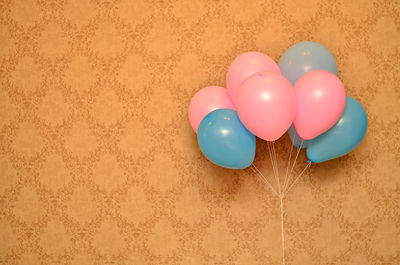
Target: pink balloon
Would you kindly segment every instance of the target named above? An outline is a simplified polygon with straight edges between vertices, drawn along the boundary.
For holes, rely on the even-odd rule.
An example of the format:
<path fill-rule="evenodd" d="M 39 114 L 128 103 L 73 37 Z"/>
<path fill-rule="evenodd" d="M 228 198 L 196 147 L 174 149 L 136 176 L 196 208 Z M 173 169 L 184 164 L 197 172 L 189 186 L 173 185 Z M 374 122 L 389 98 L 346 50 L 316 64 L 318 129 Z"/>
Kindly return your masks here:
<path fill-rule="evenodd" d="M 296 99 L 294 89 L 290 82 L 278 73 L 270 72 L 261 72 L 253 75 L 246 79 L 240 87 L 238 92 L 236 105 L 239 117 L 246 128 L 255 135 L 267 141 L 274 141 L 281 137 L 288 129 L 291 125 L 295 117 L 296 111 Z"/>
<path fill-rule="evenodd" d="M 346 100 L 346 94 L 343 85 L 337 76 L 325 70 L 316 70 L 307 73 L 300 77 L 294 85 L 297 101 L 297 111 L 294 123 L 299 136 L 306 140 L 312 139 L 323 133 L 332 127 L 338 120 L 344 111 Z"/>
<path fill-rule="evenodd" d="M 201 122 L 206 115 L 211 112 L 217 109 L 230 109 L 235 110 L 235 107 L 231 101 L 227 93 L 225 88 L 217 86 L 210 86 L 204 88 L 200 90 L 195 94 L 191 100 L 189 107 L 189 119 L 193 130 L 197 133 L 198 128 Z"/>
<path fill-rule="evenodd" d="M 266 71 L 281 73 L 279 67 L 275 61 L 268 56 L 262 53 L 258 52 L 247 52 L 238 56 L 231 64 L 228 70 L 226 78 L 226 84 L 228 93 L 233 102 L 236 103 L 236 99 L 238 90 L 243 81 L 247 78 L 255 73 Z"/>

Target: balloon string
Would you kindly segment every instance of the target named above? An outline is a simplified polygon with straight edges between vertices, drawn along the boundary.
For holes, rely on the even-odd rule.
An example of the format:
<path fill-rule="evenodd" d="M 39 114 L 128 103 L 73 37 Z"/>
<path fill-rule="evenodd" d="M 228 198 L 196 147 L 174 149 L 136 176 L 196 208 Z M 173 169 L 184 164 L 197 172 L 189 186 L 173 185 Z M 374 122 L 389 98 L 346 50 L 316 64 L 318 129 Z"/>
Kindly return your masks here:
<path fill-rule="evenodd" d="M 270 145 L 269 141 L 267 144 L 269 156 L 270 156 L 271 163 L 274 175 L 275 177 L 275 169 L 271 153 Z"/>
<path fill-rule="evenodd" d="M 276 181 L 278 190 L 279 190 L 279 195 L 280 193 L 280 185 L 279 185 L 277 173 L 276 166 L 272 150 L 272 147 L 270 142 L 267 143 L 269 144 L 267 144 L 270 157 L 271 162 L 273 169 L 274 176 Z"/>
<path fill-rule="evenodd" d="M 270 158 L 273 171 L 274 177 L 275 179 L 276 174 L 275 169 L 275 165 L 273 159 L 271 150 L 269 141 L 267 144 L 267 145 Z"/>
<path fill-rule="evenodd" d="M 281 195 L 281 188 L 280 181 L 279 170 L 278 166 L 276 153 L 275 148 L 275 142 L 272 142 L 272 146 L 273 154 L 274 157 L 276 170 L 277 174 L 277 178 L 278 190 Z"/>
<path fill-rule="evenodd" d="M 251 166 L 251 168 L 255 174 L 257 174 L 263 182 L 267 184 L 268 186 L 272 191 L 272 192 L 278 196 L 279 196 L 279 195 L 276 190 L 275 190 L 271 184 L 267 179 L 261 172 L 253 163 Z"/>
<path fill-rule="evenodd" d="M 284 226 L 284 209 L 283 204 L 284 194 L 282 190 L 281 192 L 281 188 L 279 174 L 278 168 L 277 159 L 274 142 L 270 143 L 268 143 L 269 151 L 276 181 L 278 189 L 280 202 L 280 210 L 281 216 L 280 214 L 281 224 L 281 233 L 282 253 L 282 264 L 284 265 L 286 264 L 285 259 L 285 247 Z"/>
<path fill-rule="evenodd" d="M 284 180 L 284 187 L 286 186 L 286 182 L 287 180 L 289 167 L 291 160 L 292 153 L 294 144 L 291 144 L 290 152 L 289 154 L 289 158 L 288 160 L 286 172 Z M 293 137 L 295 137 L 293 142 L 296 143 L 297 134 L 295 134 L 295 136 Z"/>
<path fill-rule="evenodd" d="M 280 204 L 281 222 L 281 234 L 282 252 L 282 264 L 285 265 L 285 244 L 284 227 L 284 210 L 283 203 L 284 195 L 285 194 L 281 193 L 280 200 Z"/>
<path fill-rule="evenodd" d="M 286 186 L 287 176 L 288 178 L 289 169 L 290 161 L 292 157 L 293 147 L 293 143 L 290 148 L 289 158 L 288 160 L 288 164 L 286 168 L 286 172 L 284 182 L 284 187 Z"/>
<path fill-rule="evenodd" d="M 296 177 L 295 181 L 291 184 L 285 193 L 288 193 L 291 189 L 297 182 L 303 174 L 311 165 L 311 160 L 305 167 L 300 174 Z"/>
<path fill-rule="evenodd" d="M 304 142 L 304 141 L 303 139 L 299 148 L 298 146 L 298 150 L 295 158 L 293 163 L 288 177 L 286 183 L 285 181 L 284 190 L 285 192 L 286 190 L 291 178 L 293 170 L 295 166 L 301 149 Z"/>
<path fill-rule="evenodd" d="M 259 174 L 260 178 L 262 178 L 262 179 L 270 188 L 278 197 L 279 195 L 275 189 L 274 189 L 272 185 L 268 180 L 257 167 L 253 164 L 251 165 L 254 167 L 253 172 L 255 168 L 256 169 L 258 174 Z"/>
<path fill-rule="evenodd" d="M 281 217 L 280 215 L 281 223 L 281 233 L 282 251 L 282 264 L 284 265 L 286 264 L 285 257 L 285 249 L 284 222 L 284 209 L 283 200 L 286 194 L 290 191 L 307 169 L 311 166 L 311 162 L 308 162 L 308 163 L 304 169 L 302 171 L 296 178 L 294 182 L 291 184 L 287 190 L 288 191 L 282 191 L 280 194 L 280 209 Z"/>
<path fill-rule="evenodd" d="M 250 165 L 253 172 L 259 176 L 264 183 L 266 183 L 273 193 L 279 197 L 280 203 L 281 234 L 282 258 L 282 264 L 285 265 L 286 263 L 285 248 L 285 240 L 284 217 L 284 205 L 283 201 L 286 195 L 293 187 L 304 173 L 311 165 L 311 160 L 295 179 L 293 183 L 287 188 L 290 183 L 290 180 L 295 166 L 302 146 L 304 142 L 303 140 L 298 148 L 297 152 L 289 174 L 289 167 L 291 160 L 292 153 L 293 149 L 293 145 L 291 146 L 288 163 L 285 176 L 284 182 L 281 190 L 279 175 L 277 160 L 276 152 L 274 142 L 268 142 L 267 145 L 273 170 L 278 190 L 274 189 L 274 187 L 254 164 Z M 295 143 L 296 141 L 296 136 L 295 137 Z"/>
<path fill-rule="evenodd" d="M 284 188 L 284 190 L 286 190 L 288 183 L 289 183 L 292 176 L 293 171 L 297 161 L 299 154 L 300 153 L 303 142 L 302 140 L 300 147 L 298 146 L 297 145 L 297 150 L 295 158 L 291 166 L 291 168 L 288 175 L 288 178 L 285 179 Z"/>

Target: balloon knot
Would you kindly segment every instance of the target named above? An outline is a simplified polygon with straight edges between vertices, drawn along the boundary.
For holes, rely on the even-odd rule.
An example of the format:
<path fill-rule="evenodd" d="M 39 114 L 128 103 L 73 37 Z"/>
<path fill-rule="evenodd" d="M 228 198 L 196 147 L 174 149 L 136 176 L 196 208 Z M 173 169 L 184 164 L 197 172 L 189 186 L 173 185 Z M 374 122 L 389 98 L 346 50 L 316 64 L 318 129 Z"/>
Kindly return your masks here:
<path fill-rule="evenodd" d="M 307 163 L 311 163 L 313 161 L 309 160 L 308 159 Z"/>

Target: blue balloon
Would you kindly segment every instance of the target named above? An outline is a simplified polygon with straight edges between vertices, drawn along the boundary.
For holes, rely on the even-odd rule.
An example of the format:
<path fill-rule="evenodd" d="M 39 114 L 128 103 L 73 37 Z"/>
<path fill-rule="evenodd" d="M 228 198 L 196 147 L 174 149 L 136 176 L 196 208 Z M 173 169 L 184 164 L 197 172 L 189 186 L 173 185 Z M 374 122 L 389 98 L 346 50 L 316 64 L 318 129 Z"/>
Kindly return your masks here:
<path fill-rule="evenodd" d="M 326 47 L 321 44 L 315 42 L 309 41 L 303 41 L 295 44 L 288 48 L 279 60 L 278 64 L 280 68 L 282 75 L 294 85 L 297 80 L 303 75 L 308 72 L 315 70 L 325 70 L 337 75 L 337 67 L 336 62 L 332 54 Z"/>
<path fill-rule="evenodd" d="M 293 123 L 289 129 L 288 128 L 288 133 L 291 141 L 293 145 L 297 147 L 298 148 L 305 148 L 307 145 L 307 140 L 302 140 L 300 136 L 298 134 L 295 128 L 294 124 Z"/>
<path fill-rule="evenodd" d="M 313 162 L 319 163 L 339 157 L 347 154 L 356 148 L 361 142 L 366 134 L 368 123 L 366 111 L 358 101 L 350 97 L 347 97 L 345 109 L 341 117 L 333 127 L 323 134 L 313 139 L 307 141 L 307 157 Z"/>
<path fill-rule="evenodd" d="M 218 109 L 208 114 L 200 123 L 197 136 L 199 146 L 205 156 L 212 162 L 223 167 L 233 169 L 242 169 L 250 166 L 254 160 L 256 147 L 256 141 L 255 136 L 244 127 L 235 111 L 230 109 Z"/>

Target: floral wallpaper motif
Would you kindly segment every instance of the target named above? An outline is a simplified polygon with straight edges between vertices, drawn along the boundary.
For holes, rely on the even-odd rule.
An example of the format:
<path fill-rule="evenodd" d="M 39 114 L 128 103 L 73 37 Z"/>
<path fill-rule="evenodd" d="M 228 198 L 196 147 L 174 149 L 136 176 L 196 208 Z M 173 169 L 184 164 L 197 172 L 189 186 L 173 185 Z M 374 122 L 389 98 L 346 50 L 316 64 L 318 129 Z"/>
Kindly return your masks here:
<path fill-rule="evenodd" d="M 277 264 L 281 262 L 279 202 L 262 182 L 249 170 L 232 171 L 216 167 L 202 156 L 187 117 L 187 109 L 191 96 L 202 87 L 209 85 L 225 86 L 225 75 L 230 62 L 240 53 L 251 50 L 263 52 L 278 60 L 283 51 L 298 41 L 313 40 L 326 45 L 337 58 L 339 74 L 348 94 L 361 102 L 369 114 L 369 128 L 365 141 L 348 156 L 329 162 L 312 166 L 285 200 L 286 264 L 400 264 L 400 85 L 400 6 L 398 1 L 325 0 L 282 1 L 206 0 L 193 1 L 177 0 L 144 1 L 118 0 L 0 0 L 0 264 Z M 259 141 L 255 163 L 269 178 L 272 174 L 266 143 Z M 290 143 L 286 135 L 276 144 L 280 173 L 285 171 Z M 306 160 L 303 150 L 295 172 L 301 172 Z"/>

